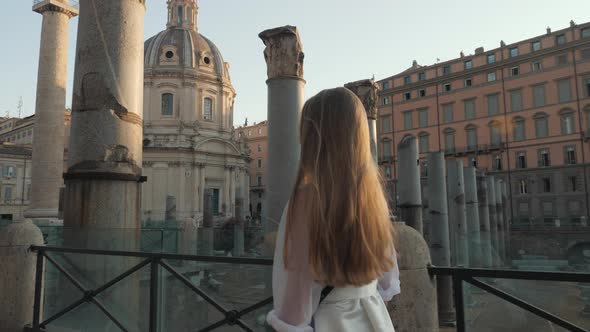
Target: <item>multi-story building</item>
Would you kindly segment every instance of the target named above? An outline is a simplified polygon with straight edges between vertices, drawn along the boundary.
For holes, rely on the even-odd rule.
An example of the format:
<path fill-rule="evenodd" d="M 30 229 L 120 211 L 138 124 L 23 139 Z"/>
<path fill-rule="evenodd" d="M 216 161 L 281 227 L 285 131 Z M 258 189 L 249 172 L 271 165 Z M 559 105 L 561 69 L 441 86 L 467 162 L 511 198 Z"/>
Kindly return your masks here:
<path fill-rule="evenodd" d="M 407 134 L 418 138 L 421 163 L 425 166 L 427 152 L 444 151 L 447 158 L 459 159 L 503 180 L 509 185 L 512 220 L 516 223 L 521 222 L 532 223 L 553 222 L 557 217 L 563 222 L 578 222 L 581 216 L 589 216 L 588 191 L 588 165 L 590 155 L 590 23 L 578 25 L 571 21 L 570 27 L 553 32 L 548 28 L 545 34 L 511 44 L 502 43 L 499 48 L 486 51 L 480 46 L 473 55 L 462 55 L 458 58 L 428 66 L 420 66 L 414 61 L 412 67 L 403 72 L 379 81 L 381 87 L 378 123 L 379 131 L 379 161 L 381 169 L 389 180 L 393 206 L 395 206 L 397 169 L 397 145 Z"/>
<path fill-rule="evenodd" d="M 267 132 L 268 124 L 266 120 L 249 126 L 246 124 L 236 129 L 237 139 L 242 139 L 248 144 L 250 155 L 249 176 L 250 174 L 250 211 L 254 219 L 260 218 L 262 212 L 265 196 L 266 173 L 265 171 L 267 159 Z"/>
<path fill-rule="evenodd" d="M 0 142 L 8 142 L 21 145 L 31 145 L 33 142 L 34 130 L 35 116 L 32 115 L 24 118 L 0 118 Z M 71 112 L 68 108 L 65 111 L 64 119 L 66 128 L 66 136 L 63 142 L 67 145 Z"/>
<path fill-rule="evenodd" d="M 0 219 L 5 220 L 17 220 L 21 218 L 29 203 L 30 192 L 31 184 L 30 180 L 31 174 L 31 160 L 32 150 L 30 146 L 24 145 L 18 145 L 11 143 L 0 143 Z"/>

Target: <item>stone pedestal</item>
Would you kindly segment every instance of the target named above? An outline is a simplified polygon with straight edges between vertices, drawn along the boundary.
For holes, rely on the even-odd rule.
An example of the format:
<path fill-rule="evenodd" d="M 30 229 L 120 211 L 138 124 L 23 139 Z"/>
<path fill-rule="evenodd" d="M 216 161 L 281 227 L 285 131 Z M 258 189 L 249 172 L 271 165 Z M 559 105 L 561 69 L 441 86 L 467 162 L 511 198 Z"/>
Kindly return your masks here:
<path fill-rule="evenodd" d="M 378 163 L 377 136 L 376 123 L 378 108 L 378 97 L 379 85 L 372 79 L 366 79 L 345 84 L 344 87 L 354 92 L 360 99 L 364 105 L 369 127 L 370 143 L 371 151 L 374 161 Z"/>
<path fill-rule="evenodd" d="M 43 237 L 41 231 L 29 220 L 13 223 L 0 230 L 0 284 L 0 326 L 2 331 L 9 332 L 22 332 L 25 325 L 32 323 L 33 312 L 37 255 L 29 249 L 31 245 L 43 245 Z"/>
<path fill-rule="evenodd" d="M 68 31 L 70 19 L 78 15 L 78 10 L 69 5 L 69 1 L 53 0 L 46 0 L 35 4 L 32 10 L 43 15 L 38 73 L 33 145 L 33 155 L 31 175 L 31 194 L 29 207 L 24 214 L 26 218 L 39 218 L 54 219 L 58 217 L 59 194 L 63 183 L 62 175 L 63 171 L 65 123 L 65 106 L 67 70 Z"/>
<path fill-rule="evenodd" d="M 396 332 L 407 332 L 424 331 L 435 332 L 439 330 L 439 324 L 437 312 L 437 304 L 435 282 L 428 273 L 427 266 L 430 262 L 429 248 L 422 236 L 416 230 L 401 223 L 395 223 L 396 235 L 395 243 L 398 254 L 398 262 L 400 271 L 401 293 L 395 296 L 387 305 L 390 315 L 395 327 Z"/>
<path fill-rule="evenodd" d="M 259 35 L 265 45 L 264 56 L 267 64 L 268 108 L 268 148 L 266 196 L 265 208 L 263 212 L 263 221 L 266 233 L 275 231 L 278 227 L 282 212 L 291 194 L 296 177 L 300 154 L 299 131 L 300 116 L 304 102 L 304 96 L 303 63 L 304 55 L 297 28 L 292 26 L 286 26 L 263 31 Z"/>

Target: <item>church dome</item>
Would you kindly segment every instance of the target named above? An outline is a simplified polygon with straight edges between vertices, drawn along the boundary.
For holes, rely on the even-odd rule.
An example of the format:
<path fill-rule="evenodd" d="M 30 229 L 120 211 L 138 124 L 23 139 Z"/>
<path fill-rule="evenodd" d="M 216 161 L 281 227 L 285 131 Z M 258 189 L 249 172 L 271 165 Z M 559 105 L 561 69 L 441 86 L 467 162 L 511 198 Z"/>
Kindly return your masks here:
<path fill-rule="evenodd" d="M 197 31 L 197 14 L 198 8 L 195 0 L 168 0 L 168 18 L 167 29 L 162 31 L 145 41 L 144 48 L 144 64 L 146 69 L 155 69 L 159 67 L 173 68 L 178 67 L 185 69 L 202 70 L 210 72 L 221 78 L 229 80 L 229 65 L 225 63 L 220 51 L 215 44 Z"/>

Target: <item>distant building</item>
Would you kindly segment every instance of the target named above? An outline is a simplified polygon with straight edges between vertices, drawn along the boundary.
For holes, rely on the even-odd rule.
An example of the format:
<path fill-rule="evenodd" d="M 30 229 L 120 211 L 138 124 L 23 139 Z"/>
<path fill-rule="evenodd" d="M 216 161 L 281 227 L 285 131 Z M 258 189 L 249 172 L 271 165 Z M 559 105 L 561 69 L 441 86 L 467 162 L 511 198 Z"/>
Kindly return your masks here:
<path fill-rule="evenodd" d="M 264 207 L 266 179 L 267 145 L 267 136 L 268 124 L 266 120 L 249 126 L 246 124 L 236 129 L 237 139 L 243 139 L 248 144 L 250 155 L 249 172 L 250 178 L 250 208 L 253 218 L 260 218 Z"/>
<path fill-rule="evenodd" d="M 36 116 L 32 115 L 24 118 L 0 118 L 0 142 L 6 142 L 23 145 L 31 145 L 33 142 L 35 117 Z M 66 108 L 64 115 L 64 120 L 66 128 L 66 136 L 63 142 L 67 144 L 69 136 L 69 130 L 71 114 L 70 110 Z"/>
<path fill-rule="evenodd" d="M 397 144 L 407 135 L 414 135 L 419 140 L 420 160 L 425 173 L 426 153 L 433 151 L 445 151 L 446 158 L 463 160 L 465 165 L 472 164 L 506 182 L 510 189 L 511 211 L 514 223 L 553 223 L 557 217 L 564 223 L 580 223 L 580 217 L 589 215 L 588 189 L 590 152 L 590 23 L 577 25 L 572 21 L 569 28 L 553 32 L 549 28 L 545 34 L 507 45 L 503 41 L 499 48 L 486 51 L 481 47 L 475 50 L 475 55 L 463 55 L 449 61 L 421 67 L 414 61 L 412 67 L 403 72 L 379 81 L 381 88 L 378 122 L 379 138 L 379 164 L 389 183 L 392 203 L 395 207 L 397 170 Z"/>
<path fill-rule="evenodd" d="M 29 203 L 30 192 L 31 184 L 30 180 L 31 174 L 31 158 L 32 150 L 30 146 L 22 145 L 18 145 L 11 143 L 0 143 L 0 219 L 5 220 L 17 220 L 21 218 Z"/>

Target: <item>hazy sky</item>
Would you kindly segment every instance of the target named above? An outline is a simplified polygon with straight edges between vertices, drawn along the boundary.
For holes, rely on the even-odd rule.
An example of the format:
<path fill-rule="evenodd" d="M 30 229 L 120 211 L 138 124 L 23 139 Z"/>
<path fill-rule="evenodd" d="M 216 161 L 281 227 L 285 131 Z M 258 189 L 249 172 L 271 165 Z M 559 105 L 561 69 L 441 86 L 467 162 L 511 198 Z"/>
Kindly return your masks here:
<path fill-rule="evenodd" d="M 340 86 L 347 82 L 374 76 L 379 79 L 392 75 L 408 68 L 414 59 L 420 64 L 434 64 L 439 57 L 442 61 L 457 57 L 462 50 L 471 55 L 476 47 L 483 46 L 486 50 L 498 47 L 501 39 L 509 43 L 543 34 L 547 25 L 555 30 L 567 27 L 572 19 L 578 23 L 590 21 L 590 0 L 498 0 L 492 1 L 470 0 L 199 0 L 199 32 L 215 42 L 230 65 L 230 73 L 237 95 L 234 117 L 236 124 L 241 124 L 247 116 L 250 122 L 266 120 L 266 68 L 262 53 L 264 47 L 257 35 L 261 30 L 283 25 L 294 25 L 299 27 L 305 53 L 306 96 L 310 97 L 322 89 Z M 11 116 L 16 116 L 19 97 L 23 98 L 22 116 L 34 114 L 40 32 L 42 16 L 31 11 L 32 0 L 1 0 L 4 4 L 0 16 L 1 46 L 0 57 L 0 113 L 2 117 L 8 110 Z M 146 39 L 165 28 L 166 0 L 147 0 L 147 9 L 145 35 Z M 71 105 L 71 95 L 77 22 L 77 17 L 71 21 L 69 53 L 67 106 Z"/>

